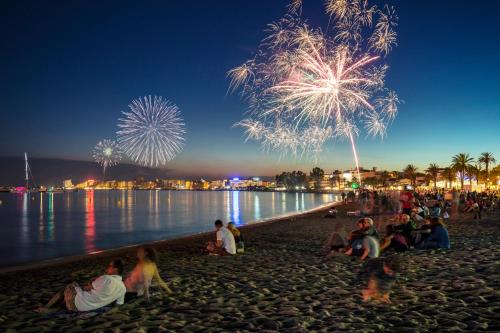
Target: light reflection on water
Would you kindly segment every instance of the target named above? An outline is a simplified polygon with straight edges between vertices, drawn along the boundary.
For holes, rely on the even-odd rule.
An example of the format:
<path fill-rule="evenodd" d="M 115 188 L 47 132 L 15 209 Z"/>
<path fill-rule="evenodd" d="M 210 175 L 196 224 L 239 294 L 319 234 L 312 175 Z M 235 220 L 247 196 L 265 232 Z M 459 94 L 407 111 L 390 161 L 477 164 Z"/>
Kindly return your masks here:
<path fill-rule="evenodd" d="M 230 191 L 120 191 L 116 191 L 82 191 L 71 193 L 30 193 L 18 194 L 0 193 L 0 199 L 3 203 L 0 207 L 0 220 L 2 224 L 0 236 L 0 265 L 4 266 L 70 255 L 87 253 L 127 245 L 213 230 L 213 220 L 222 218 L 225 223 L 232 221 L 238 225 L 242 225 L 271 217 L 310 209 L 322 204 L 337 200 L 337 196 L 332 194 Z"/>

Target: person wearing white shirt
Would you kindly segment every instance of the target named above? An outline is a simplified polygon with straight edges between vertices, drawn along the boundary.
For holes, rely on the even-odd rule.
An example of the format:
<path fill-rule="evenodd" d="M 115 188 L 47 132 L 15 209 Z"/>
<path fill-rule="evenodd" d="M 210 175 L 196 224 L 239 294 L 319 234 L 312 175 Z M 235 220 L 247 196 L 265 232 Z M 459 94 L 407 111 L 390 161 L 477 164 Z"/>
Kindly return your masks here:
<path fill-rule="evenodd" d="M 214 224 L 215 224 L 216 234 L 216 242 L 208 242 L 207 249 L 210 254 L 217 255 L 225 255 L 229 254 L 233 255 L 236 254 L 236 245 L 234 237 L 230 230 L 223 226 L 222 220 L 216 220 Z"/>
<path fill-rule="evenodd" d="M 114 302 L 120 305 L 124 303 L 124 297 L 126 292 L 126 288 L 122 280 L 124 265 L 122 259 L 114 259 L 109 264 L 104 275 L 98 277 L 91 283 L 82 288 L 75 281 L 68 285 L 61 291 L 55 294 L 45 307 L 39 308 L 39 312 L 49 312 L 55 308 L 64 306 L 67 309 L 73 311 L 92 311 L 108 305 Z"/>

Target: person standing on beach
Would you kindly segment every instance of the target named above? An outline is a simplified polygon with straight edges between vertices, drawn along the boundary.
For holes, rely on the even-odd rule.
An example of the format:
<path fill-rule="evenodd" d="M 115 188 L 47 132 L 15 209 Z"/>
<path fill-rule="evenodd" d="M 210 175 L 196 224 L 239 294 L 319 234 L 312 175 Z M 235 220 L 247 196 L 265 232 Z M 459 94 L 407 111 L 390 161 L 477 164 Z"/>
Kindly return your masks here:
<path fill-rule="evenodd" d="M 122 280 L 122 276 L 124 269 L 124 262 L 120 259 L 114 259 L 109 264 L 106 270 L 106 274 L 100 276 L 93 281 L 82 288 L 75 281 L 68 285 L 62 290 L 55 294 L 45 306 L 38 309 L 38 312 L 44 313 L 64 306 L 69 311 L 92 311 L 108 305 L 116 301 L 116 304 L 120 305 L 124 303 L 124 297 L 126 292 L 126 288 Z"/>
<path fill-rule="evenodd" d="M 236 254 L 236 245 L 234 237 L 232 233 L 227 228 L 223 226 L 222 220 L 216 220 L 214 224 L 216 231 L 216 242 L 209 242 L 207 246 L 207 250 L 209 254 L 218 255 L 225 255 L 229 254 L 233 255 Z"/>
<path fill-rule="evenodd" d="M 402 210 L 403 214 L 407 214 L 407 215 L 411 216 L 412 210 L 413 195 L 410 190 L 406 190 L 401 194 L 400 199 L 402 206 Z"/>

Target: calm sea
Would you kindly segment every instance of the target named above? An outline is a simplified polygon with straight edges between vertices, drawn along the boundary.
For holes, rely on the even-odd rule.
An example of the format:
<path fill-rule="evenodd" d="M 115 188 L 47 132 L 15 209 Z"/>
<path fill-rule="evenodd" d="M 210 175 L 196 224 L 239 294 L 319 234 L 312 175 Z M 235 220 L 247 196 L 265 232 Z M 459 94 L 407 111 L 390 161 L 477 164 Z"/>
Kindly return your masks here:
<path fill-rule="evenodd" d="M 182 236 L 213 230 L 213 220 L 233 221 L 238 225 L 250 224 L 273 217 L 307 210 L 340 199 L 334 194 L 222 191 L 153 191 L 85 191 L 61 193 L 32 193 L 20 194 L 0 193 L 0 266 L 7 266 L 72 255 L 91 253 L 117 247 Z"/>

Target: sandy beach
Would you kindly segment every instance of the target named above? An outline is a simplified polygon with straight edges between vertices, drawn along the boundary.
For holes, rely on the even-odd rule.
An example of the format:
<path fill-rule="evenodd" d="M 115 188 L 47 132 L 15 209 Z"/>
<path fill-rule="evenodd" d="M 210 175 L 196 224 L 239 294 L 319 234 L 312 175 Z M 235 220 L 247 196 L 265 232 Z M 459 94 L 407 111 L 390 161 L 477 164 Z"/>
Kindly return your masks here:
<path fill-rule="evenodd" d="M 127 272 L 134 264 L 135 248 L 128 248 L 0 275 L 0 332 L 121 332 L 125 331 L 146 332 L 279 332 L 466 332 L 483 331 L 500 332 L 500 256 L 499 215 L 485 214 L 482 221 L 474 221 L 470 215 L 454 215 L 448 224 L 452 243 L 452 250 L 410 251 L 400 255 L 407 266 L 395 288 L 389 306 L 362 302 L 356 274 L 361 265 L 358 259 L 341 256 L 327 259 L 319 255 L 323 243 L 330 233 L 341 225 L 347 230 L 353 229 L 356 218 L 346 216 L 346 211 L 353 208 L 341 206 L 338 219 L 323 218 L 324 212 L 315 212 L 243 228 L 246 250 L 245 254 L 228 257 L 206 256 L 202 251 L 205 242 L 214 237 L 213 233 L 162 242 L 154 244 L 160 253 L 160 272 L 174 292 L 168 295 L 155 290 L 150 305 L 143 300 L 137 300 L 92 316 L 49 316 L 37 314 L 33 310 L 47 301 L 54 292 L 73 280 L 83 283 L 102 273 L 110 257 L 121 256 L 127 261 Z M 387 216 L 375 220 L 379 227 L 384 226 Z"/>

